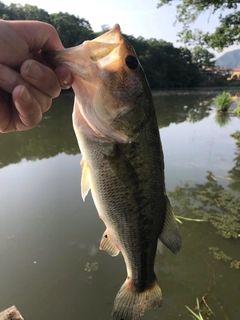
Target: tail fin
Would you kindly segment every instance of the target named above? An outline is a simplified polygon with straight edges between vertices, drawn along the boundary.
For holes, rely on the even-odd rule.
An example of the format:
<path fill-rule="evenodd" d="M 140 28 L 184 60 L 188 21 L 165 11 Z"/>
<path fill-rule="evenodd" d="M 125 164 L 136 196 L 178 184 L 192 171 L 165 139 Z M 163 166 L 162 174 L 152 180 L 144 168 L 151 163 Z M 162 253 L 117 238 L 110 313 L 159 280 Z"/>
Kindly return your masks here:
<path fill-rule="evenodd" d="M 162 306 L 162 292 L 156 279 L 151 286 L 147 289 L 145 291 L 139 292 L 131 290 L 130 285 L 130 280 L 127 279 L 122 286 L 119 291 L 115 299 L 114 303 L 114 307 L 112 315 L 114 320 L 137 320 L 143 315 L 146 310 L 151 309 L 158 308 Z"/>

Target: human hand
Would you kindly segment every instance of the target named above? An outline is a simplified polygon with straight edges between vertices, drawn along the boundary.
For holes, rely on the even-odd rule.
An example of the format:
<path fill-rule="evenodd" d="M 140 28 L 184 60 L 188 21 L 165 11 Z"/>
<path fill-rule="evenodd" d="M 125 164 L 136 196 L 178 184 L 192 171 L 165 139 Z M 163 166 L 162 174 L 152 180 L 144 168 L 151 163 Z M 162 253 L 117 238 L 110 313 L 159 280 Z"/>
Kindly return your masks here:
<path fill-rule="evenodd" d="M 33 21 L 2 21 L 0 23 L 0 45 L 1 49 L 0 56 L 0 132 L 8 132 L 18 130 L 26 130 L 31 128 L 38 124 L 42 117 L 42 113 L 49 109 L 53 99 L 59 95 L 62 88 L 69 88 L 73 82 L 73 78 L 68 68 L 61 66 L 57 67 L 54 71 L 45 63 L 41 56 L 41 51 L 48 50 L 61 50 L 63 47 L 56 31 L 52 26 L 41 22 Z"/>

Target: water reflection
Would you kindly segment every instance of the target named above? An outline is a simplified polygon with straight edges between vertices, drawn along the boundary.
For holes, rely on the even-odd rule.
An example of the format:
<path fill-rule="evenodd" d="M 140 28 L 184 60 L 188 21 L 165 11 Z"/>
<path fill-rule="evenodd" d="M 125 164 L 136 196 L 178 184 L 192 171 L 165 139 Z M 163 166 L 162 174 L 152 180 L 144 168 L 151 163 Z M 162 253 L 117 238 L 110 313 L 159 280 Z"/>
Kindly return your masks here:
<path fill-rule="evenodd" d="M 75 137 L 72 126 L 72 120 L 71 118 L 73 102 L 73 94 L 63 94 L 60 99 L 55 100 L 50 111 L 44 114 L 42 122 L 36 127 L 30 130 L 5 134 L 0 134 L 0 150 L 2 150 L 0 156 L 0 168 L 13 163 L 19 163 L 22 159 L 31 160 L 49 158 L 63 152 L 67 154 L 75 154 L 79 153 L 79 149 Z"/>
<path fill-rule="evenodd" d="M 154 101 L 157 111 L 158 123 L 160 128 L 166 127 L 173 123 L 177 124 L 186 121 L 192 122 L 196 122 L 201 120 L 206 117 L 208 117 L 211 111 L 209 107 L 212 103 L 212 97 L 202 95 L 198 94 L 190 94 L 185 96 L 177 95 L 154 95 Z"/>
<path fill-rule="evenodd" d="M 185 216 L 187 211 L 196 217 L 211 222 L 213 226 L 217 229 L 217 233 L 226 238 L 232 238 L 238 239 L 240 236 L 240 218 L 239 214 L 240 210 L 240 201 L 239 194 L 235 194 L 224 188 L 218 181 L 212 172 L 208 172 L 206 176 L 207 183 L 201 184 L 197 184 L 193 186 L 186 184 L 182 187 L 176 187 L 175 191 L 168 193 L 174 199 L 177 204 L 174 211 L 177 212 L 181 215 Z"/>
<path fill-rule="evenodd" d="M 188 262 L 184 268 L 192 290 L 191 295 L 200 298 L 207 293 L 207 303 L 215 314 L 209 317 L 209 311 L 202 303 L 201 310 L 203 311 L 204 319 L 232 319 L 240 317 L 239 309 L 236 308 L 237 299 L 239 299 L 240 282 L 238 282 L 240 265 L 240 218 L 239 214 L 240 210 L 240 205 L 239 188 L 237 193 L 233 193 L 228 189 L 223 188 L 221 184 L 221 176 L 217 179 L 211 171 L 206 174 L 206 182 L 201 184 L 185 184 L 183 187 L 177 186 L 174 191 L 169 193 L 170 198 L 173 205 L 175 214 L 181 217 L 186 217 L 190 220 L 182 220 L 183 223 L 182 228 L 184 242 L 183 248 L 188 248 Z M 194 218 L 200 218 L 206 222 L 194 222 Z M 195 306 L 192 301 L 191 309 Z M 192 244 L 186 243 L 190 240 Z"/>
<path fill-rule="evenodd" d="M 98 250 L 100 240 L 105 228 L 98 216 L 90 195 L 83 204 L 80 195 L 80 168 L 79 163 L 81 158 L 73 130 L 71 117 L 73 101 L 73 95 L 66 94 L 57 99 L 38 127 L 25 132 L 0 135 L 0 205 L 1 232 L 0 237 L 0 311 L 15 303 L 26 319 L 63 319 L 110 320 L 114 297 L 118 291 L 126 274 L 124 262 L 121 256 L 114 258 Z M 156 270 L 163 293 L 164 303 L 162 309 L 147 311 L 142 320 L 161 319 L 165 320 L 188 319 L 190 315 L 184 305 L 194 308 L 197 297 L 201 298 L 214 283 L 214 286 L 208 294 L 207 301 L 219 320 L 240 319 L 239 300 L 239 270 L 230 264 L 240 260 L 240 247 L 238 235 L 239 212 L 240 158 L 240 119 L 231 117 L 229 123 L 221 127 L 215 121 L 215 114 L 209 97 L 197 95 L 169 96 L 155 96 L 159 124 L 164 151 L 166 172 L 166 185 L 174 204 L 176 213 L 181 216 L 207 218 L 208 222 L 200 223 L 185 220 L 180 227 L 183 239 L 183 248 L 177 256 L 173 255 L 164 246 L 156 258 Z M 216 260 L 216 257 L 223 257 L 222 251 L 232 260 Z M 232 235 L 227 240 L 221 235 Z M 221 228 L 227 225 L 231 229 Z"/>
<path fill-rule="evenodd" d="M 72 126 L 72 118 L 71 118 L 74 94 L 68 93 L 55 100 L 51 109 L 43 117 L 43 121 L 36 127 L 28 131 L 10 133 L 8 134 L 0 134 L 0 148 L 5 151 L 0 154 L 0 168 L 13 163 L 19 163 L 22 159 L 31 160 L 49 158 L 55 156 L 60 153 L 71 154 L 75 154 L 80 153 Z M 158 123 L 160 128 L 169 126 L 172 123 L 178 124 L 185 121 L 194 122 L 202 120 L 205 117 L 209 116 L 211 109 L 205 107 L 211 104 L 211 99 L 206 100 L 206 97 L 199 95 L 190 95 L 188 96 L 156 96 L 154 99 L 157 111 Z M 7 144 L 8 148 L 4 148 Z"/>
<path fill-rule="evenodd" d="M 217 113 L 215 117 L 215 120 L 217 124 L 221 127 L 223 127 L 228 124 L 231 120 L 231 116 L 230 115 L 226 113 L 226 114 Z"/>
<path fill-rule="evenodd" d="M 233 168 L 230 170 L 229 171 L 229 187 L 233 190 L 237 192 L 239 192 L 240 190 L 240 131 L 236 131 L 235 133 L 230 136 L 236 140 L 236 144 L 237 148 L 235 152 L 235 156 L 236 156 L 234 159 L 235 164 Z"/>

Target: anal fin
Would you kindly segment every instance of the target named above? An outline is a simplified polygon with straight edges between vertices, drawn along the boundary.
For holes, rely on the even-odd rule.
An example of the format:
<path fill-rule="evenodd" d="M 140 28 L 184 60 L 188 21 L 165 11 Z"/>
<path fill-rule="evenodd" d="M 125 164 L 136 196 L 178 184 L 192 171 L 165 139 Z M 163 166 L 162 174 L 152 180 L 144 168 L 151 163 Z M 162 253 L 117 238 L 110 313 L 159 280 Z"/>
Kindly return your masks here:
<path fill-rule="evenodd" d="M 119 253 L 120 252 L 112 242 L 109 237 L 107 230 L 107 228 L 103 235 L 100 244 L 100 250 L 105 250 L 109 255 L 113 256 L 117 256 Z"/>
<path fill-rule="evenodd" d="M 87 160 L 82 159 L 80 164 L 82 168 L 81 185 L 81 193 L 83 201 L 85 201 L 85 197 L 86 197 L 91 187 L 90 186 L 90 170 L 88 165 L 86 161 Z"/>
<path fill-rule="evenodd" d="M 160 241 L 171 251 L 174 253 L 178 253 L 181 248 L 181 246 L 182 242 L 181 237 L 175 217 L 169 200 L 167 196 L 168 195 L 165 195 L 166 207 L 166 212 L 164 225 L 161 233 L 159 237 Z"/>

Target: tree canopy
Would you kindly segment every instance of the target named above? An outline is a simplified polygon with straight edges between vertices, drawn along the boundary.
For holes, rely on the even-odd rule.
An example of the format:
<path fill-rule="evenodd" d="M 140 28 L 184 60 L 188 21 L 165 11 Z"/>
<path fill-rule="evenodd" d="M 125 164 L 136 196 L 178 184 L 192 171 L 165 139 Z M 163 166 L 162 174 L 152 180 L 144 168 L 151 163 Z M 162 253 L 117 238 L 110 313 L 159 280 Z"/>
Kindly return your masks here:
<path fill-rule="evenodd" d="M 176 22 L 182 23 L 182 31 L 178 34 L 181 42 L 188 44 L 204 46 L 221 51 L 226 47 L 231 45 L 240 43 L 240 20 L 239 1 L 229 0 L 225 1 L 221 0 L 180 0 L 180 2 L 177 6 Z M 218 15 L 219 25 L 213 33 L 207 32 L 205 33 L 199 29 L 192 30 L 192 23 L 196 21 L 199 16 L 204 13 L 208 13 L 209 19 L 211 15 Z M 173 0 L 160 0 L 158 4 L 159 9 L 164 5 L 173 3 Z"/>
<path fill-rule="evenodd" d="M 62 42 L 65 47 L 69 47 L 77 45 L 81 43 L 87 39 L 92 39 L 94 36 L 93 31 L 89 22 L 83 18 L 67 13 L 62 12 L 50 14 L 46 11 L 35 6 L 27 4 L 23 6 L 19 4 L 12 3 L 8 6 L 1 2 L 0 3 L 0 18 L 7 20 L 36 20 L 41 21 L 52 24 L 56 29 L 60 37 Z"/>
<path fill-rule="evenodd" d="M 174 47 L 173 44 L 162 40 L 152 39 L 145 39 L 141 37 L 136 38 L 128 35 L 124 35 L 133 46 L 137 54 L 149 81 L 151 89 L 168 88 L 191 87 L 197 85 L 201 79 L 198 66 L 192 59 L 192 54 L 188 49 Z M 97 32 L 93 32 L 92 28 L 89 22 L 83 18 L 64 12 L 50 14 L 44 10 L 28 4 L 22 5 L 13 3 L 8 6 L 0 1 L 0 18 L 6 20 L 38 20 L 52 24 L 56 29 L 64 46 L 69 47 L 75 46 L 86 40 L 90 40 L 109 30 L 109 25 L 103 25 L 101 31 Z"/>
<path fill-rule="evenodd" d="M 215 60 L 213 60 L 214 56 L 214 54 L 203 48 L 199 46 L 195 46 L 193 49 L 192 54 L 192 60 L 200 69 L 204 66 L 205 67 L 213 67 L 215 63 Z"/>

